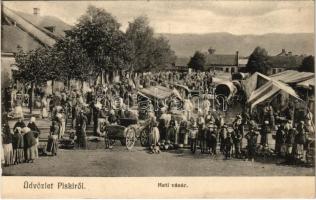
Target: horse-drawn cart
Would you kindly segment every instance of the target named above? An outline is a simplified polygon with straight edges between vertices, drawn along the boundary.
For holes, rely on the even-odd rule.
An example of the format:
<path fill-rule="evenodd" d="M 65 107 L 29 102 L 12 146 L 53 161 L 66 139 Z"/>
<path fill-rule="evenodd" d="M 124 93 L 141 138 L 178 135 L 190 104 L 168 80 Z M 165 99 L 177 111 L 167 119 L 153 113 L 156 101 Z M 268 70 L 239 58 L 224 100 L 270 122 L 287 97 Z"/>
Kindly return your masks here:
<path fill-rule="evenodd" d="M 142 146 L 146 146 L 148 142 L 149 128 L 149 122 L 147 121 L 138 121 L 137 119 L 123 118 L 121 119 L 120 119 L 118 124 L 113 124 L 105 126 L 104 131 L 105 142 L 106 148 L 108 148 L 114 144 L 116 139 L 120 141 L 122 145 L 125 145 L 128 150 L 131 150 L 134 146 L 136 141 L 139 139 Z"/>

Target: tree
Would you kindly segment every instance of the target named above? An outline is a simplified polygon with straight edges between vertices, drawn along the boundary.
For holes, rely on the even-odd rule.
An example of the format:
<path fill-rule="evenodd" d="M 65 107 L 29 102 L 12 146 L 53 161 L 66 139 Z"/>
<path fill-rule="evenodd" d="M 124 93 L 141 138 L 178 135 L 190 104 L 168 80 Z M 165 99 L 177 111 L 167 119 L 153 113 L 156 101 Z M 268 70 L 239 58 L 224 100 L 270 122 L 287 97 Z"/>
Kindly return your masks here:
<path fill-rule="evenodd" d="M 131 60 L 129 51 L 130 49 L 129 44 L 126 40 L 125 36 L 123 32 L 119 30 L 120 25 L 114 17 L 103 9 L 94 7 L 95 6 L 89 6 L 86 13 L 80 17 L 79 22 L 71 30 L 67 32 L 67 37 L 77 42 L 78 41 L 80 45 L 83 49 L 91 62 L 92 62 L 94 67 L 94 71 L 99 74 L 102 74 L 103 71 L 110 71 L 120 69 L 127 68 Z"/>
<path fill-rule="evenodd" d="M 191 68 L 197 70 L 203 70 L 205 65 L 206 59 L 204 54 L 198 51 L 196 51 L 194 55 L 191 58 L 188 64 L 189 68 Z"/>
<path fill-rule="evenodd" d="M 211 54 L 211 55 L 215 53 L 216 49 L 215 49 L 211 47 L 208 49 L 209 54 Z"/>
<path fill-rule="evenodd" d="M 50 73 L 48 73 L 50 69 L 49 64 L 48 66 L 49 60 L 49 48 L 45 47 L 41 47 L 26 53 L 21 49 L 20 49 L 18 53 L 15 54 L 15 57 L 16 65 L 18 69 L 15 75 L 16 79 L 18 80 L 26 85 L 30 84 L 31 86 L 30 98 L 29 103 L 30 113 L 32 113 L 33 103 L 33 96 L 34 86 L 37 84 L 41 84 L 47 81 L 50 77 Z"/>
<path fill-rule="evenodd" d="M 176 57 L 174 51 L 172 51 L 168 42 L 164 37 L 160 37 L 156 38 L 154 36 L 154 30 L 149 26 L 149 22 L 147 17 L 141 16 L 137 18 L 132 22 L 130 22 L 126 32 L 126 37 L 130 42 L 132 46 L 132 58 L 133 56 L 132 65 L 133 69 L 137 71 L 148 71 L 154 69 L 158 69 L 162 68 L 167 65 L 175 62 Z"/>
<path fill-rule="evenodd" d="M 93 72 L 93 67 L 89 58 L 86 52 L 81 46 L 79 42 L 72 39 L 68 37 L 65 37 L 65 38 L 57 42 L 54 48 L 55 48 L 58 53 L 59 51 L 59 60 L 60 68 L 59 66 L 60 71 L 62 71 L 67 81 L 68 89 L 70 86 L 70 80 L 77 80 L 82 81 L 80 82 L 86 81 L 92 76 Z"/>
<path fill-rule="evenodd" d="M 267 51 L 263 48 L 259 47 L 256 47 L 253 52 L 250 56 L 248 60 L 248 62 L 246 66 L 242 71 L 244 72 L 248 72 L 252 74 L 256 72 L 261 72 L 259 73 L 267 74 L 269 70 L 270 67 L 271 69 L 271 63 L 270 63 Z"/>
<path fill-rule="evenodd" d="M 301 66 L 299 67 L 299 71 L 306 72 L 313 72 L 313 73 L 315 72 L 314 65 L 314 56 L 310 55 L 310 56 L 305 57 L 302 62 Z"/>

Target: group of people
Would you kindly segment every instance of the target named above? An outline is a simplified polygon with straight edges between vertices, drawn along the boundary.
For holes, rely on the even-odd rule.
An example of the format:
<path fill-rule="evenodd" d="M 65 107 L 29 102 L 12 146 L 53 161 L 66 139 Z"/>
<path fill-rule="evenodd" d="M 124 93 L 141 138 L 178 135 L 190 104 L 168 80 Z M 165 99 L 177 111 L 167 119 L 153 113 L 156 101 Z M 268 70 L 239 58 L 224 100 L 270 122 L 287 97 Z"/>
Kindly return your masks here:
<path fill-rule="evenodd" d="M 41 133 L 35 122 L 35 118 L 33 117 L 31 118 L 29 123 L 26 126 L 22 118 L 19 118 L 11 130 L 9 123 L 4 114 L 2 121 L 2 139 L 4 162 L 5 166 L 15 165 L 26 162 L 26 163 L 30 162 L 34 162 L 35 159 L 38 158 L 38 152 L 39 136 Z"/>
<path fill-rule="evenodd" d="M 280 156 L 284 156 L 289 159 L 295 157 L 304 161 L 308 148 L 307 141 L 309 130 L 303 122 L 295 127 L 293 116 L 289 114 L 285 124 L 277 118 L 277 114 L 269 103 L 264 107 L 262 118 L 258 119 L 245 110 L 236 116 L 232 122 L 228 121 L 223 112 L 217 112 L 212 106 L 210 99 L 205 95 L 201 99 L 198 110 L 194 108 L 193 101 L 190 96 L 181 99 L 183 103 L 181 113 L 173 114 L 173 107 L 177 107 L 177 103 L 172 100 L 164 102 L 152 102 L 146 109 L 147 115 L 143 118 L 148 121 L 148 146 L 151 153 L 160 153 L 160 151 L 189 146 L 193 154 L 199 147 L 201 152 L 216 156 L 218 148 L 227 160 L 232 157 L 254 159 L 259 149 L 269 149 L 269 134 L 274 133 L 275 126 L 279 126 L 275 137 L 275 153 Z M 180 83 L 193 90 L 202 89 L 204 93 L 208 93 L 212 87 L 212 73 L 174 74 L 176 73 L 160 73 L 145 73 L 138 76 L 124 79 L 119 82 L 102 85 L 93 85 L 84 92 L 77 89 L 65 90 L 48 95 L 42 94 L 41 101 L 41 117 L 52 119 L 48 144 L 46 150 L 53 155 L 57 155 L 58 140 L 63 139 L 66 129 L 66 123 L 70 122 L 78 148 L 87 149 L 87 126 L 93 123 L 93 135 L 98 136 L 104 136 L 104 129 L 107 125 L 120 123 L 121 118 L 132 118 L 138 121 L 143 111 L 136 97 L 138 89 L 149 87 L 152 83 L 165 85 L 174 91 L 173 83 Z M 4 137 L 3 142 L 7 152 L 11 152 L 8 144 L 12 143 L 12 155 L 7 163 L 14 157 L 16 161 L 12 163 L 19 163 L 22 154 L 15 153 L 14 149 L 22 148 L 24 153 L 24 160 L 28 162 L 33 161 L 38 153 L 32 154 L 33 150 L 37 149 L 39 130 L 32 126 L 26 129 L 21 117 L 11 132 L 8 123 L 3 123 Z M 15 138 L 20 135 L 24 138 L 30 138 L 16 144 Z M 153 108 L 153 104 L 159 104 L 159 110 Z M 34 123 L 34 118 L 31 118 L 32 123 Z"/>

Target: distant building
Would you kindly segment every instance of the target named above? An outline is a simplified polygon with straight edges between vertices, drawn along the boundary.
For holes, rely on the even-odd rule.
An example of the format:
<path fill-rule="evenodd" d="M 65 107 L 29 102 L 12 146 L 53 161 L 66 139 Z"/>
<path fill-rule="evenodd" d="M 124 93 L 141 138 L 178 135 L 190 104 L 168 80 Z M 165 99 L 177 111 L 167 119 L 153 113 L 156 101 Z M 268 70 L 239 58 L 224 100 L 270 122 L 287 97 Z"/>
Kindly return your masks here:
<path fill-rule="evenodd" d="M 7 87 L 10 82 L 12 78 L 12 74 L 14 70 L 15 62 L 14 55 L 18 50 L 20 48 L 27 52 L 43 46 L 47 46 L 49 47 L 53 46 L 58 39 L 62 38 L 65 34 L 64 30 L 68 30 L 72 27 L 65 23 L 61 20 L 57 18 L 49 16 L 41 16 L 39 8 L 33 8 L 33 14 L 29 14 L 12 10 L 6 7 L 2 3 L 1 7 L 2 11 L 1 22 L 1 81 L 2 87 Z"/>
<path fill-rule="evenodd" d="M 230 73 L 238 72 L 239 62 L 239 55 L 238 51 L 235 52 L 237 53 L 232 55 L 222 54 L 207 54 L 206 57 L 205 70 L 207 71 L 214 70 L 218 70 Z"/>
<path fill-rule="evenodd" d="M 269 74 L 274 74 L 287 70 L 296 70 L 301 64 L 304 58 L 304 56 L 302 55 L 293 55 L 292 52 L 288 52 L 284 49 L 282 49 L 281 53 L 280 53 L 275 56 L 270 56 L 269 59 L 272 66 L 268 73 Z"/>

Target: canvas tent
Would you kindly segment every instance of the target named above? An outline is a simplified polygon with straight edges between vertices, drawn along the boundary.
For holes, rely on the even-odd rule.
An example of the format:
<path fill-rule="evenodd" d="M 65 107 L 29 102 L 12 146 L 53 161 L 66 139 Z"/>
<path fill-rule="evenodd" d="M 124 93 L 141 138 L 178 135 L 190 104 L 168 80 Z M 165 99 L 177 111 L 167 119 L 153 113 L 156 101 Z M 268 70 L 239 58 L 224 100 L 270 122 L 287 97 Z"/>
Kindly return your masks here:
<path fill-rule="evenodd" d="M 312 78 L 301 82 L 297 84 L 297 87 L 301 87 L 307 89 L 313 89 L 315 86 L 315 78 Z"/>
<path fill-rule="evenodd" d="M 308 72 L 300 72 L 293 70 L 287 70 L 270 76 L 273 80 L 277 80 L 283 82 L 283 83 L 292 84 L 300 83 L 300 82 L 308 80 L 314 78 L 314 73 Z"/>
<path fill-rule="evenodd" d="M 246 80 L 241 82 L 246 93 L 248 99 L 247 103 L 249 104 L 251 109 L 252 109 L 257 105 L 263 102 L 273 99 L 276 95 L 281 94 L 282 98 L 286 100 L 287 100 L 289 96 L 291 96 L 295 98 L 300 99 L 299 97 L 293 89 L 289 86 L 288 85 L 277 80 L 272 79 L 260 73 L 256 72 L 250 77 Z"/>

